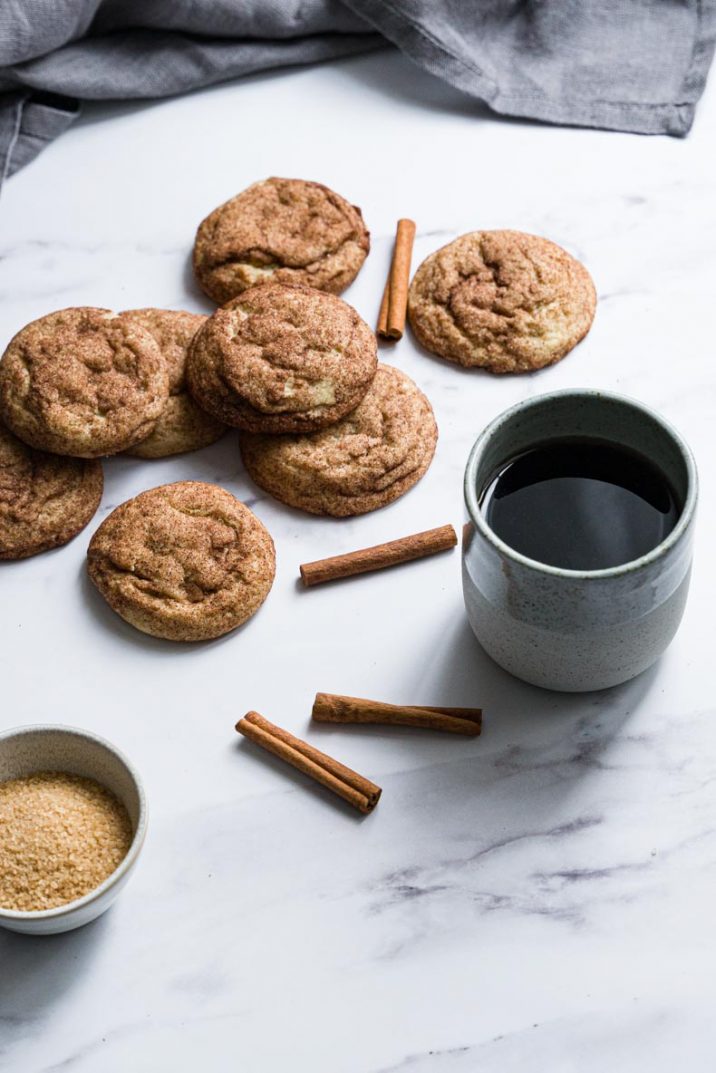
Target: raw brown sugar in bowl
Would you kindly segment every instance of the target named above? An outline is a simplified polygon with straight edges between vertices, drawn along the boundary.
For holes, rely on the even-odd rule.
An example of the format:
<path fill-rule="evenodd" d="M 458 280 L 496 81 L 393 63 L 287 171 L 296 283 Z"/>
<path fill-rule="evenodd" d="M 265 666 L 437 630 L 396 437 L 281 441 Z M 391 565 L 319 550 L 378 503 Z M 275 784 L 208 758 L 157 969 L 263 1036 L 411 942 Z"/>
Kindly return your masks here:
<path fill-rule="evenodd" d="M 83 897 L 101 884 L 122 862 L 132 842 L 132 827 L 126 809 L 112 793 L 95 780 L 61 772 L 46 771 L 0 782 L 0 908 L 26 912 L 48 910 Z"/>

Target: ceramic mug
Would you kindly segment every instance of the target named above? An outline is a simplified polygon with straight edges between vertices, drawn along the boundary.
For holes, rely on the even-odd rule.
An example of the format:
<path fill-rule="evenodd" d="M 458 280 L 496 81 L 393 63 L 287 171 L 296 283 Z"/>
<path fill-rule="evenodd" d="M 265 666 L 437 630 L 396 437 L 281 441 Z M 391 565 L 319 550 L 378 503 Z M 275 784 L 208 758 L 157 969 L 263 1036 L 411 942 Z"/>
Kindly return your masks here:
<path fill-rule="evenodd" d="M 693 457 L 684 440 L 664 419 L 642 403 L 615 394 L 586 390 L 566 390 L 531 398 L 507 410 L 486 427 L 471 450 L 465 473 L 465 500 L 470 520 L 463 536 L 463 590 L 467 614 L 474 633 L 486 652 L 507 671 L 530 683 L 560 691 L 587 691 L 613 686 L 633 678 L 657 660 L 673 638 L 682 617 L 689 584 L 698 478 Z M 675 527 L 662 542 L 638 559 L 607 569 L 584 571 L 557 568 L 528 558 L 505 544 L 488 525 L 479 505 L 481 494 L 502 467 L 516 455 L 545 442 L 564 437 L 596 437 L 633 450 L 648 458 L 666 477 L 682 509 Z"/>

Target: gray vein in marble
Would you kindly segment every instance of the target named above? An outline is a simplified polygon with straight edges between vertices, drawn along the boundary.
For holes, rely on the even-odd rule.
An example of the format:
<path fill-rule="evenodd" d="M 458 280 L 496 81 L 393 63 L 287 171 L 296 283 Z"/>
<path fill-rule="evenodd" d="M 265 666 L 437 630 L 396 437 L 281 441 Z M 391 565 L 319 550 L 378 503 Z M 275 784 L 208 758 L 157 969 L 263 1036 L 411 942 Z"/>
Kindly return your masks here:
<path fill-rule="evenodd" d="M 108 252 L 117 250 L 162 257 L 186 257 L 187 243 L 168 246 L 154 245 L 150 243 L 125 240 L 106 239 L 96 243 L 86 243 L 61 239 L 27 239 L 10 246 L 0 248 L 0 259 L 20 256 L 31 251 L 69 253 L 105 256 Z"/>
<path fill-rule="evenodd" d="M 43 1067 L 41 1073 L 58 1073 L 63 1070 L 68 1070 L 84 1064 L 86 1059 L 93 1057 L 88 1069 L 95 1071 L 99 1068 L 95 1063 L 97 1054 L 104 1046 L 133 1035 L 150 1036 L 154 1033 L 166 1028 L 172 1028 L 178 1031 L 190 1024 L 199 1023 L 221 1023 L 242 1020 L 246 1015 L 245 1011 L 238 1012 L 234 1011 L 225 1013 L 173 1019 L 151 1020 L 145 1019 L 113 1028 L 87 1042 L 59 1061 Z"/>
<path fill-rule="evenodd" d="M 449 1063 L 451 1059 L 461 1059 L 474 1051 L 474 1046 L 457 1046 L 444 1049 L 437 1049 L 407 1056 L 396 1064 L 382 1067 L 375 1073 L 398 1073 L 403 1070 L 414 1070 L 419 1066 L 426 1070 L 428 1062 L 432 1067 L 437 1059 L 441 1061 L 443 1068 L 448 1069 Z"/>

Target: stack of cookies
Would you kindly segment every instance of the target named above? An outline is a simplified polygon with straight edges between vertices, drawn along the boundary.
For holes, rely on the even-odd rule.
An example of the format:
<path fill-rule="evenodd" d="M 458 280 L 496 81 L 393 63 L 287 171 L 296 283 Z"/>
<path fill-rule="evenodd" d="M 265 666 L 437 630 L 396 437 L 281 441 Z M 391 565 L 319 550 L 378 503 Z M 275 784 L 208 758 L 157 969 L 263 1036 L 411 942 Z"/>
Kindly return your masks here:
<path fill-rule="evenodd" d="M 207 317 L 152 308 L 119 313 L 90 307 L 62 310 L 30 323 L 13 338 L 0 364 L 0 559 L 20 559 L 66 543 L 90 522 L 100 503 L 103 487 L 102 456 L 124 452 L 140 458 L 160 458 L 194 450 L 216 441 L 227 427 L 197 405 L 186 390 L 185 369 L 189 344 Z M 274 542 L 260 521 L 230 493 L 214 485 L 185 481 L 153 489 L 120 506 L 102 523 L 89 545 L 89 575 L 110 604 L 123 618 L 145 632 L 174 640 L 205 640 L 233 630 L 257 610 L 271 587 L 275 571 Z"/>
<path fill-rule="evenodd" d="M 205 446 L 217 439 L 226 429 L 199 409 L 186 394 L 184 376 L 186 354 L 193 335 L 206 318 L 188 313 L 149 309 L 117 313 L 93 307 L 79 307 L 52 313 L 27 325 L 11 341 L 0 363 L 0 414 L 5 424 L 24 442 L 35 449 L 75 458 L 97 458 L 128 451 L 142 457 L 160 457 Z"/>
<path fill-rule="evenodd" d="M 405 373 L 378 361 L 375 334 L 340 294 L 355 278 L 371 248 L 360 210 L 321 183 L 272 178 L 253 185 L 212 212 L 198 227 L 193 256 L 196 279 L 217 308 L 211 316 L 149 308 L 120 312 L 86 306 L 54 312 L 27 325 L 11 341 L 0 363 L 0 559 L 19 559 L 66 543 L 90 521 L 101 500 L 103 478 L 100 457 L 122 453 L 142 459 L 166 458 L 210 445 L 230 427 L 238 429 L 242 458 L 253 481 L 280 501 L 309 513 L 339 517 L 363 514 L 392 502 L 416 484 L 430 466 L 438 437 L 431 403 Z M 264 601 L 276 572 L 273 541 L 259 520 L 227 490 L 191 480 L 155 488 L 118 507 L 96 531 L 88 550 L 90 577 L 112 607 L 137 629 L 177 641 L 217 637 L 243 623 Z M 415 335 L 426 348 L 452 362 L 499 373 L 531 371 L 559 360 L 588 332 L 595 310 L 595 288 L 584 266 L 550 241 L 515 231 L 481 231 L 465 235 L 429 256 L 417 270 L 407 297 L 408 256 L 401 294 Z"/>
<path fill-rule="evenodd" d="M 100 503 L 103 481 L 101 458 L 122 452 L 143 459 L 164 458 L 210 445 L 230 427 L 238 428 L 244 462 L 257 483 L 284 502 L 314 513 L 345 516 L 373 510 L 400 496 L 423 475 L 433 456 L 437 434 L 430 403 L 406 375 L 378 363 L 375 334 L 338 295 L 357 275 L 370 246 L 360 211 L 323 185 L 295 180 L 272 179 L 256 184 L 212 213 L 199 227 L 193 256 L 198 281 L 213 301 L 225 303 L 211 316 L 149 308 L 118 313 L 89 306 L 51 313 L 27 325 L 11 341 L 0 363 L 0 558 L 17 559 L 66 543 L 90 521 Z M 90 577 L 113 609 L 139 630 L 172 640 L 199 640 L 219 636 L 244 622 L 264 601 L 275 575 L 273 540 L 258 519 L 226 490 L 201 482 L 183 481 L 149 490 L 114 510 L 94 534 L 87 553 Z"/>
<path fill-rule="evenodd" d="M 311 513 L 341 517 L 372 511 L 396 499 L 416 483 L 429 466 L 438 436 L 430 403 L 409 378 L 395 368 L 378 364 L 375 334 L 350 306 L 336 296 L 356 277 L 371 245 L 360 211 L 330 189 L 317 183 L 276 178 L 257 183 L 210 214 L 198 229 L 194 252 L 195 273 L 206 294 L 224 305 L 201 327 L 192 344 L 187 367 L 188 388 L 201 407 L 221 422 L 239 428 L 242 458 L 254 481 L 280 501 Z"/>

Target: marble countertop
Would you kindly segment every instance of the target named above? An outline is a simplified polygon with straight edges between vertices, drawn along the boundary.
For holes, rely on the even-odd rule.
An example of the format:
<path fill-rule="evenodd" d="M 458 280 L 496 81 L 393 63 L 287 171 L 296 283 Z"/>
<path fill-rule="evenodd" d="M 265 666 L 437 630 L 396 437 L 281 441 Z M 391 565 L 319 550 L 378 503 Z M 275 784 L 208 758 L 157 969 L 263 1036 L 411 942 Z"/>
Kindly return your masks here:
<path fill-rule="evenodd" d="M 82 725 L 108 737 L 131 757 L 144 777 L 150 807 L 150 832 L 137 873 L 110 913 L 80 931 L 47 939 L 0 933 L 0 1066 L 4 1073 L 141 1073 L 205 1071 L 348 1073 L 621 1073 L 713 1070 L 716 841 L 716 734 L 713 671 L 714 533 L 716 218 L 714 211 L 716 87 L 713 77 L 688 140 L 563 129 L 495 118 L 390 52 L 314 68 L 279 72 L 160 103 L 90 107 L 75 127 L 6 185 L 0 206 L 0 343 L 33 317 L 72 304 L 209 309 L 193 282 L 188 258 L 195 226 L 210 208 L 269 173 L 320 179 L 361 205 L 373 238 L 372 255 L 345 297 L 373 323 L 399 214 L 418 220 L 415 262 L 463 231 L 507 226 L 545 234 L 582 258 L 598 283 L 599 309 L 589 338 L 561 364 L 534 375 L 500 379 L 462 371 L 419 352 L 409 337 L 381 355 L 409 373 L 433 401 L 441 436 L 430 473 L 407 496 L 380 512 L 343 522 L 302 516 L 259 493 L 242 470 L 234 435 L 197 454 L 153 463 L 121 458 L 107 461 L 105 494 L 97 518 L 70 546 L 0 570 L 0 726 L 46 721 Z M 461 477 L 469 447 L 486 421 L 519 399 L 560 387 L 612 388 L 657 406 L 688 438 L 701 465 L 702 491 L 693 585 L 682 629 L 661 663 L 631 683 L 604 693 L 570 696 L 540 691 L 510 678 L 480 652 L 463 615 L 458 552 L 310 592 L 296 587 L 298 563 L 462 519 Z M 185 477 L 219 482 L 253 507 L 277 540 L 278 572 L 266 606 L 246 628 L 213 644 L 183 647 L 141 636 L 109 611 L 84 580 L 88 536 L 114 506 L 145 488 Z M 383 785 L 380 807 L 365 819 L 237 738 L 233 723 L 254 707 Z M 485 733 L 475 740 L 390 730 L 308 728 L 311 700 L 318 690 L 411 702 L 485 706 Z"/>

